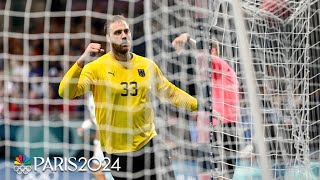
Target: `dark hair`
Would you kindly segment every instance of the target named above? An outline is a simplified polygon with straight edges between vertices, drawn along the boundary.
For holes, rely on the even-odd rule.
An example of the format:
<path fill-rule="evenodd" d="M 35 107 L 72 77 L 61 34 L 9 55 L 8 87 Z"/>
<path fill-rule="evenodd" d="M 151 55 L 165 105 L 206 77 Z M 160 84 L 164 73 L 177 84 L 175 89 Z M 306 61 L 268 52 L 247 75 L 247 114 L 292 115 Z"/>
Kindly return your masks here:
<path fill-rule="evenodd" d="M 124 21 L 128 24 L 129 24 L 126 18 L 122 15 L 114 15 L 109 21 L 108 19 L 104 25 L 104 31 L 106 36 L 109 32 L 110 25 L 115 22 L 120 21 Z"/>

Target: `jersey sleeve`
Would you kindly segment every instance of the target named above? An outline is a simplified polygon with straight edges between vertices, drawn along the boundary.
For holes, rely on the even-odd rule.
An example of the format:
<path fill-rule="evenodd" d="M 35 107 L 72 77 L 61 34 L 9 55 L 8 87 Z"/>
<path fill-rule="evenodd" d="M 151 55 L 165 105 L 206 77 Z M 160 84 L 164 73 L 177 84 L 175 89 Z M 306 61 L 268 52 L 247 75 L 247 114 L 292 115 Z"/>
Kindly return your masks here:
<path fill-rule="evenodd" d="M 166 79 L 157 65 L 154 62 L 155 83 L 156 88 L 155 93 L 156 91 L 156 96 L 161 100 L 168 101 L 171 105 L 191 111 L 196 111 L 198 107 L 196 98 L 193 97 L 179 88 L 177 87 Z"/>
<path fill-rule="evenodd" d="M 59 95 L 63 98 L 67 98 L 71 99 L 81 95 L 91 90 L 91 86 L 93 83 L 93 76 L 94 78 L 92 71 L 90 71 L 90 67 L 87 65 L 83 67 L 85 68 L 80 68 L 76 62 L 68 71 L 65 75 L 60 83 L 59 90 Z"/>

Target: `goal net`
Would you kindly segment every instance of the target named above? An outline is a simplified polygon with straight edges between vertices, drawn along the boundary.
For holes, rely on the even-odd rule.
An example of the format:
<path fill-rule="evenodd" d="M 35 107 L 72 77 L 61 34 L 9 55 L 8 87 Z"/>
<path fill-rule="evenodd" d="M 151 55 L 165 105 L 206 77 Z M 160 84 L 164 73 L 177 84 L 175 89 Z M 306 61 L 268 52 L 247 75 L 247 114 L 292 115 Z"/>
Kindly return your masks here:
<path fill-rule="evenodd" d="M 92 171 L 76 171 L 73 167 L 80 167 L 84 161 L 78 161 L 67 173 L 61 170 L 53 171 L 51 166 L 58 157 L 62 158 L 89 159 L 93 156 L 97 143 L 95 143 L 96 129 L 94 125 L 83 124 L 83 121 L 91 117 L 87 94 L 71 100 L 59 98 L 58 87 L 63 76 L 80 56 L 90 42 L 102 43 L 103 49 L 107 49 L 106 38 L 103 31 L 104 23 L 114 14 L 122 14 L 128 18 L 133 36 L 133 52 L 154 60 L 169 81 L 198 99 L 200 112 L 196 121 L 193 114 L 153 98 L 153 108 L 155 112 L 155 124 L 160 142 L 154 147 L 160 152 L 158 165 L 162 163 L 163 157 L 171 157 L 171 167 L 167 169 L 160 166 L 155 169 L 158 174 L 173 170 L 176 179 L 268 179 L 319 179 L 320 174 L 319 133 L 320 91 L 319 76 L 320 38 L 319 33 L 320 3 L 316 0 L 242 0 L 239 7 L 234 1 L 222 0 L 123 0 L 119 1 L 79 0 L 31 0 L 19 1 L 8 0 L 0 2 L 0 143 L 0 173 L 4 179 L 93 179 Z M 196 40 L 196 49 L 187 43 L 181 53 L 177 53 L 171 42 L 182 33 L 189 33 L 190 37 Z M 241 10 L 246 30 L 239 29 L 236 23 L 242 19 L 234 13 L 235 8 Z M 44 161 L 36 173 L 35 168 L 34 157 Z M 213 55 L 211 50 L 218 42 L 219 56 Z M 233 71 L 237 75 L 231 86 L 228 80 Z M 239 42 L 239 35 L 248 37 L 248 42 Z M 249 53 L 251 61 L 242 58 L 243 53 Z M 104 172 L 105 179 L 112 179 L 110 172 Z M 241 51 L 243 43 L 248 43 L 247 51 Z M 249 64 L 252 74 L 244 67 Z M 31 159 L 31 170 L 28 163 L 27 158 Z M 257 102 L 259 106 L 253 106 L 252 102 Z M 20 167 L 14 161 L 21 162 Z M 221 60 L 220 65 L 215 62 Z"/>

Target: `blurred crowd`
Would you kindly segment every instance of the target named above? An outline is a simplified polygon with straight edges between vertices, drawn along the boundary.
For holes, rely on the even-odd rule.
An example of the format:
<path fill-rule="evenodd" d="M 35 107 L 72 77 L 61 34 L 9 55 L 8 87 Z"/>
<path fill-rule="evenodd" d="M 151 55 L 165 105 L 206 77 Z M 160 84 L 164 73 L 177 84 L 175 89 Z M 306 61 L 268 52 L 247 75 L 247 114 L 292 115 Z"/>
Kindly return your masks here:
<path fill-rule="evenodd" d="M 29 49 L 24 50 L 23 41 L 22 39 L 14 38 L 9 38 L 9 55 L 7 61 L 5 59 L 5 66 L 4 70 L 5 78 L 3 82 L 5 87 L 3 97 L 7 97 L 6 102 L 8 103 L 9 117 L 12 120 L 23 120 L 28 115 L 30 120 L 38 120 L 43 119 L 42 114 L 47 108 L 49 114 L 56 113 L 60 113 L 68 108 L 73 117 L 73 112 L 80 108 L 76 105 L 72 105 L 72 101 L 68 107 L 66 107 L 61 103 L 55 103 L 54 99 L 59 99 L 57 92 L 59 79 L 62 77 L 63 73 L 62 65 L 57 56 L 62 54 L 63 46 L 63 41 L 55 39 L 49 40 L 49 48 L 48 55 L 51 56 L 44 61 L 43 44 L 43 39 L 37 40 L 29 44 Z M 73 46 L 72 49 L 77 49 L 78 47 Z M 24 52 L 27 52 L 27 56 Z"/>

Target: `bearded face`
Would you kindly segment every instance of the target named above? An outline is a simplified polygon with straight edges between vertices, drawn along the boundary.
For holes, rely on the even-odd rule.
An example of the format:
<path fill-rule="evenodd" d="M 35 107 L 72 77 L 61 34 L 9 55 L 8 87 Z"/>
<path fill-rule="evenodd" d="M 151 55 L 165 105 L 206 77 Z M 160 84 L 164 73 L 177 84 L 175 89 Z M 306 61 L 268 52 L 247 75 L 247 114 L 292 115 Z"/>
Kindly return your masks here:
<path fill-rule="evenodd" d="M 111 45 L 112 51 L 117 54 L 125 54 L 129 52 L 131 47 L 132 38 L 130 30 L 128 24 L 124 21 L 116 21 L 110 25 L 110 30 L 109 41 Z"/>
<path fill-rule="evenodd" d="M 123 54 L 125 54 L 129 52 L 130 48 L 129 42 L 128 41 L 124 41 L 124 42 L 120 44 L 112 43 L 111 42 L 111 46 L 112 48 L 114 53 Z"/>

